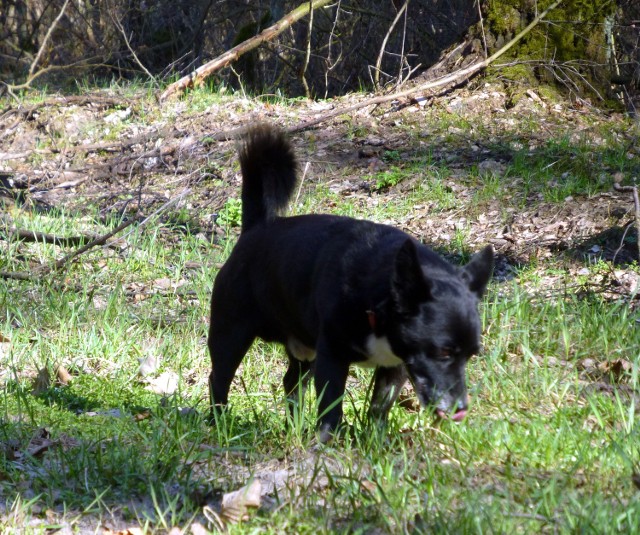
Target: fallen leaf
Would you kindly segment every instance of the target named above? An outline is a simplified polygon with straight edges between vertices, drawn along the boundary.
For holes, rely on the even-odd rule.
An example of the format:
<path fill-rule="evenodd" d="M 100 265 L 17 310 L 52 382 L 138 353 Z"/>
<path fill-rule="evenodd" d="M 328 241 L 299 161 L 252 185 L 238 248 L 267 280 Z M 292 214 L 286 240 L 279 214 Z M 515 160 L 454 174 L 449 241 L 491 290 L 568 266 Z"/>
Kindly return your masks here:
<path fill-rule="evenodd" d="M 151 417 L 151 412 L 147 410 L 136 414 L 134 416 L 134 421 L 138 422 L 141 421 L 148 419 Z"/>
<path fill-rule="evenodd" d="M 72 376 L 64 366 L 61 365 L 57 367 L 56 372 L 57 381 L 63 385 L 68 385 L 72 380 Z"/>
<path fill-rule="evenodd" d="M 0 334 L 0 343 L 9 343 L 10 341 L 10 339 L 6 337 L 1 333 Z"/>
<path fill-rule="evenodd" d="M 38 457 L 45 453 L 51 446 L 55 445 L 55 441 L 50 440 L 50 434 L 46 428 L 40 428 L 36 433 L 29 443 L 27 447 L 27 452 L 30 456 L 34 457 Z"/>
<path fill-rule="evenodd" d="M 103 531 L 103 535 L 144 535 L 145 531 L 141 528 L 137 527 L 132 527 L 124 530 L 116 530 L 106 529 Z"/>
<path fill-rule="evenodd" d="M 175 393 L 178 387 L 178 376 L 173 372 L 170 371 L 161 373 L 157 378 L 147 379 L 148 386 L 145 388 L 157 394 L 168 395 Z"/>
<path fill-rule="evenodd" d="M 201 524 L 197 522 L 195 522 L 190 526 L 190 530 L 192 534 L 193 535 L 206 535 L 209 533 L 205 527 Z"/>
<path fill-rule="evenodd" d="M 33 382 L 32 393 L 35 397 L 40 395 L 50 388 L 52 383 L 51 379 L 51 375 L 47 367 L 46 367 L 39 370 L 37 376 Z"/>
<path fill-rule="evenodd" d="M 222 501 L 220 516 L 228 523 L 237 523 L 248 518 L 248 509 L 260 507 L 261 501 L 261 485 L 260 480 L 254 479 L 250 484 L 235 491 L 224 495 Z"/>
<path fill-rule="evenodd" d="M 160 358 L 155 355 L 151 354 L 144 358 L 139 358 L 138 360 L 140 364 L 138 371 L 139 375 L 143 377 L 153 374 L 157 372 L 160 364 Z"/>
<path fill-rule="evenodd" d="M 360 485 L 364 491 L 368 492 L 371 496 L 374 496 L 378 488 L 378 486 L 374 482 L 367 480 L 361 480 Z"/>
<path fill-rule="evenodd" d="M 161 289 L 169 289 L 171 286 L 172 281 L 168 278 L 161 278 L 153 281 L 154 288 L 155 287 Z"/>
<path fill-rule="evenodd" d="M 605 361 L 599 364 L 598 367 L 602 372 L 610 374 L 611 380 L 614 381 L 619 381 L 626 373 L 631 371 L 634 365 L 629 361 L 625 359 L 616 359 L 609 361 Z"/>

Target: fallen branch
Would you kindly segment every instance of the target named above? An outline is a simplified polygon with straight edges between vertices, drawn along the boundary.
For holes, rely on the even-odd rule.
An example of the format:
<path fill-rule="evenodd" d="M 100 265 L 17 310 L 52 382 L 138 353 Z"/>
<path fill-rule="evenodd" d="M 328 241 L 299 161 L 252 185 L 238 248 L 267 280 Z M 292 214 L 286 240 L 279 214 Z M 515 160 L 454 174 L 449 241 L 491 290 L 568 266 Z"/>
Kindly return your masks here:
<path fill-rule="evenodd" d="M 231 49 L 168 86 L 160 96 L 158 101 L 162 102 L 173 95 L 182 93 L 186 90 L 200 84 L 209 76 L 224 67 L 235 61 L 242 55 L 256 48 L 265 42 L 272 40 L 312 11 L 328 4 L 333 0 L 311 0 L 294 9 L 282 18 L 275 24 L 269 27 L 254 37 L 246 40 Z"/>
<path fill-rule="evenodd" d="M 541 13 L 526 27 L 504 46 L 489 57 L 470 66 L 413 88 L 387 95 L 381 96 L 340 109 L 334 110 L 318 118 L 301 123 L 288 129 L 289 132 L 296 132 L 304 130 L 337 116 L 371 105 L 377 105 L 409 96 L 439 87 L 450 85 L 457 85 L 467 80 L 481 70 L 485 68 L 502 56 L 524 37 L 545 18 L 547 14 L 561 4 L 563 0 L 557 0 Z"/>
<path fill-rule="evenodd" d="M 41 275 L 22 272 L 18 272 L 0 271 L 0 279 L 5 279 L 22 280 L 24 281 L 36 279 L 41 277 Z"/>
<path fill-rule="evenodd" d="M 56 148 L 46 149 L 32 149 L 18 153 L 4 153 L 0 152 L 0 161 L 12 160 L 26 158 L 33 154 L 46 155 L 55 154 L 63 152 L 68 153 L 75 153 L 82 152 L 86 153 L 102 151 L 107 152 L 121 152 L 135 145 L 157 140 L 161 138 L 177 137 L 173 128 L 169 127 L 156 131 L 143 133 L 133 137 L 124 142 L 120 141 L 114 142 L 103 142 L 85 145 L 81 144 L 67 147 L 63 149 Z"/>
<path fill-rule="evenodd" d="M 314 119 L 304 121 L 287 129 L 289 133 L 302 131 L 340 115 L 351 112 L 364 107 L 380 104 L 410 96 L 429 90 L 448 85 L 458 85 L 489 65 L 503 55 L 524 37 L 545 18 L 548 13 L 562 3 L 562 0 L 557 0 L 539 15 L 525 28 L 508 43 L 489 57 L 470 66 L 413 88 L 391 94 L 375 97 L 344 108 L 336 109 Z M 237 139 L 245 134 L 250 124 L 230 131 L 210 134 L 206 138 L 222 141 Z"/>
<path fill-rule="evenodd" d="M 75 258 L 93 248 L 105 244 L 109 239 L 134 223 L 139 222 L 138 229 L 142 228 L 146 224 L 168 208 L 180 201 L 192 191 L 187 188 L 178 195 L 164 204 L 147 217 L 142 220 L 137 216 L 122 223 L 110 232 L 100 236 L 57 261 L 51 266 L 43 266 L 35 270 L 34 273 L 16 272 L 0 271 L 0 279 L 31 280 L 39 279 L 43 276 L 59 270 L 64 267 Z M 123 235 L 123 239 L 127 237 L 130 233 Z"/>
<path fill-rule="evenodd" d="M 122 223 L 111 231 L 95 239 L 57 261 L 55 263 L 51 268 L 47 268 L 45 272 L 55 271 L 59 270 L 76 257 L 86 252 L 92 248 L 104 244 L 107 240 L 139 220 L 135 217 Z"/>
<path fill-rule="evenodd" d="M 92 239 L 88 236 L 80 236 L 62 237 L 41 232 L 36 231 L 13 228 L 6 233 L 0 232 L 0 239 L 7 237 L 6 238 L 19 241 L 41 243 L 51 244 L 63 247 L 71 247 L 81 245 Z"/>

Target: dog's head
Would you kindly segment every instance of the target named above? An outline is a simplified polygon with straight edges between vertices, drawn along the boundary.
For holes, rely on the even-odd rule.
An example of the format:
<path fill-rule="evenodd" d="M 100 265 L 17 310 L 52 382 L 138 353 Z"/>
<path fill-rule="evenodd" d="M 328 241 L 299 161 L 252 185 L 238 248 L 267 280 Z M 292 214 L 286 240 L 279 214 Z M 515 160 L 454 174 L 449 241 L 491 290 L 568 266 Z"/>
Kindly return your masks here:
<path fill-rule="evenodd" d="M 420 261 L 416 246 L 412 240 L 407 240 L 397 254 L 391 281 L 391 298 L 389 303 L 387 333 L 392 349 L 405 363 L 416 393 L 422 406 L 433 406 L 440 417 L 450 416 L 457 421 L 465 417 L 468 406 L 465 372 L 467 361 L 480 350 L 481 327 L 477 309 L 478 302 L 485 290 L 492 273 L 494 261 L 492 248 L 488 246 L 472 258 L 470 262 L 455 273 Z"/>

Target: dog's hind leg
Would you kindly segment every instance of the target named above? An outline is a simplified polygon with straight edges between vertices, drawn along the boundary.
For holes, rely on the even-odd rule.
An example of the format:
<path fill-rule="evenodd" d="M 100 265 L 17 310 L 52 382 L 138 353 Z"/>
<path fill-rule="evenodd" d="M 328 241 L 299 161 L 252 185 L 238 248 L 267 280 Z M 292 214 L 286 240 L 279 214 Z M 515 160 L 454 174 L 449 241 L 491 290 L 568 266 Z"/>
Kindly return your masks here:
<path fill-rule="evenodd" d="M 401 390 L 408 378 L 408 374 L 404 365 L 393 367 L 378 367 L 375 372 L 374 379 L 374 383 L 369 412 L 370 417 L 384 423 L 393 404 L 396 400 Z"/>
<path fill-rule="evenodd" d="M 221 407 L 227 404 L 230 385 L 241 362 L 255 338 L 255 332 L 251 324 L 240 325 L 242 324 L 226 321 L 217 321 L 212 317 L 208 340 L 208 344 L 212 365 L 212 369 L 209 379 L 209 385 L 211 400 L 212 419 L 215 415 L 216 407 Z"/>

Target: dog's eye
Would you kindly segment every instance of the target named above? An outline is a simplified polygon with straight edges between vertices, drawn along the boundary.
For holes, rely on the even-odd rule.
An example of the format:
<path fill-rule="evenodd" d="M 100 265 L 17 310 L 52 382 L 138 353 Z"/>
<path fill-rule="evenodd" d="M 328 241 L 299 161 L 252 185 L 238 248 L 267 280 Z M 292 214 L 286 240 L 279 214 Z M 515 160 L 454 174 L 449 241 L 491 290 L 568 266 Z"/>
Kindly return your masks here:
<path fill-rule="evenodd" d="M 455 351 L 453 348 L 449 347 L 442 347 L 440 350 L 439 354 L 439 358 L 443 360 L 451 359 L 454 355 Z"/>

